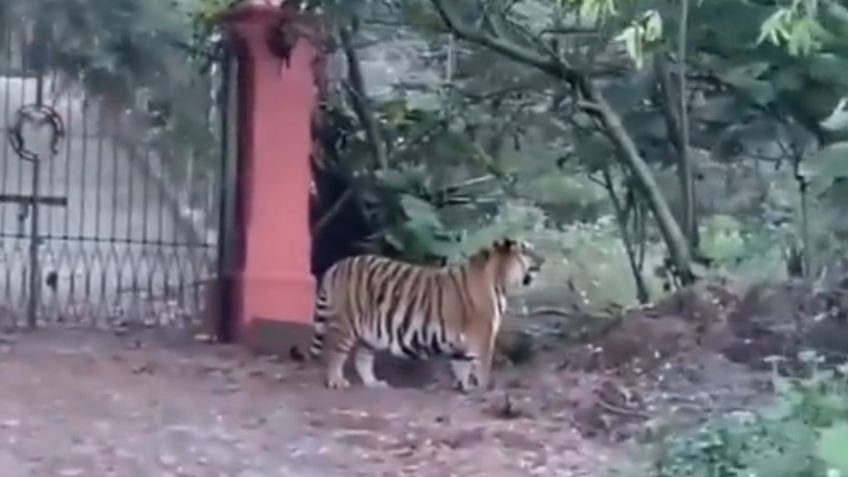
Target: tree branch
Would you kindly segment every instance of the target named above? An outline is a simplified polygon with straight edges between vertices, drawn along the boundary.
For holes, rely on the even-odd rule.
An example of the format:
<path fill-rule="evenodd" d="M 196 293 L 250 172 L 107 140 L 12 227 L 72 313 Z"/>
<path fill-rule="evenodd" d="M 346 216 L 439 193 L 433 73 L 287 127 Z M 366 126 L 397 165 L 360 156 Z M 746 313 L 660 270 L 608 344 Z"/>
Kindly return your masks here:
<path fill-rule="evenodd" d="M 353 198 L 353 186 L 349 185 L 347 189 L 313 226 L 312 234 L 316 237 L 320 235 L 325 227 L 342 211 L 344 206 L 349 200 Z"/>
<path fill-rule="evenodd" d="M 595 84 L 584 78 L 579 82 L 578 87 L 587 101 L 594 103 L 598 119 L 604 127 L 604 130 L 618 151 L 622 162 L 626 165 L 640 185 L 640 189 L 656 218 L 658 227 L 665 240 L 677 273 L 683 284 L 689 284 L 695 279 L 691 268 L 691 253 L 685 237 L 675 219 L 650 168 L 641 156 L 635 143 L 625 129 L 620 117 L 612 109 Z"/>
<path fill-rule="evenodd" d="M 689 155 L 688 123 L 685 119 L 686 115 L 686 91 L 681 89 L 686 87 L 685 80 L 678 84 L 678 95 L 676 100 L 670 71 L 665 57 L 660 53 L 654 57 L 657 80 L 663 97 L 661 109 L 663 114 L 668 132 L 668 137 L 677 155 L 677 171 L 681 190 L 682 206 L 682 211 L 680 215 L 680 222 L 684 232 L 693 250 L 697 249 L 699 241 L 697 226 L 695 195 L 695 187 L 691 159 Z M 686 76 L 685 65 L 679 63 L 677 74 L 681 76 Z M 681 104 L 677 108 L 674 104 Z"/>
<path fill-rule="evenodd" d="M 488 48 L 499 53 L 512 60 L 532 66 L 553 76 L 569 81 L 574 81 L 578 75 L 576 71 L 564 61 L 542 55 L 536 52 L 498 37 L 493 37 L 481 32 L 458 19 L 458 15 L 448 6 L 446 0 L 431 0 L 439 16 L 446 25 L 456 36 Z"/>
<path fill-rule="evenodd" d="M 637 294 L 637 298 L 641 304 L 649 303 L 650 297 L 649 290 L 642 275 L 642 270 L 638 260 L 637 255 L 632 238 L 628 229 L 626 209 L 619 196 L 616 190 L 609 163 L 602 167 L 603 180 L 602 185 L 607 191 L 613 206 L 614 211 L 621 235 L 622 241 L 634 279 Z"/>
<path fill-rule="evenodd" d="M 376 164 L 380 168 L 388 168 L 388 160 L 385 143 L 377 123 L 374 118 L 374 113 L 368 98 L 357 53 L 352 43 L 351 34 L 347 28 L 343 27 L 339 30 L 340 40 L 344 51 L 348 68 L 349 82 L 348 95 L 354 110 L 364 130 Z"/>
<path fill-rule="evenodd" d="M 668 138 L 677 153 L 680 151 L 682 146 L 680 122 L 676 111 L 674 107 L 675 102 L 674 97 L 674 93 L 671 82 L 671 78 L 666 59 L 662 53 L 658 53 L 654 59 L 655 72 L 657 77 L 657 82 L 661 90 L 662 96 L 662 108 L 661 108 L 668 132 Z"/>
<path fill-rule="evenodd" d="M 567 35 L 590 34 L 598 34 L 599 32 L 598 28 L 578 27 L 560 27 L 558 28 L 551 28 L 543 29 L 540 33 L 540 35 Z"/>

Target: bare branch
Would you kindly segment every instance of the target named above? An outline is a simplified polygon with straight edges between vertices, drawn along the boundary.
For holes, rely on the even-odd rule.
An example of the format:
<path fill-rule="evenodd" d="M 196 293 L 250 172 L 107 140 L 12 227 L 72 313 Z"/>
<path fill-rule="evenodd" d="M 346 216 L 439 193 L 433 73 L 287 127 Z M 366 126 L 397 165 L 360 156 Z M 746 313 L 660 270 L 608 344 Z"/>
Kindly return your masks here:
<path fill-rule="evenodd" d="M 607 191 L 610 199 L 612 203 L 622 240 L 637 290 L 637 299 L 643 304 L 649 302 L 649 290 L 645 282 L 631 235 L 627 225 L 628 207 L 623 203 L 616 190 L 615 184 L 612 175 L 610 164 L 605 164 L 601 170 L 603 175 L 603 186 Z"/>
<path fill-rule="evenodd" d="M 576 103 L 577 107 L 585 111 L 589 111 L 593 112 L 597 114 L 602 114 L 603 110 L 599 104 L 594 102 L 586 101 L 577 101 Z"/>
<path fill-rule="evenodd" d="M 341 43 L 346 56 L 349 78 L 349 96 L 354 110 L 365 132 L 377 166 L 383 168 L 388 167 L 388 161 L 385 142 L 384 142 L 368 98 L 357 53 L 352 43 L 351 35 L 348 29 L 343 27 L 339 32 Z"/>
<path fill-rule="evenodd" d="M 493 37 L 482 32 L 458 19 L 458 15 L 448 6 L 446 0 L 431 0 L 443 22 L 459 37 L 486 47 L 503 55 L 515 61 L 530 65 L 553 76 L 572 82 L 577 77 L 577 72 L 564 61 L 548 57 L 499 37 Z"/>
<path fill-rule="evenodd" d="M 668 136 L 673 146 L 678 153 L 682 149 L 681 130 L 677 111 L 674 106 L 675 102 L 671 79 L 671 75 L 669 71 L 666 59 L 661 52 L 654 57 L 654 64 L 658 83 L 663 95 L 662 107 L 661 108 L 668 132 Z"/>
<path fill-rule="evenodd" d="M 557 28 L 547 28 L 540 31 L 540 35 L 590 35 L 598 34 L 599 32 L 598 28 L 575 27 L 559 27 Z"/>
<path fill-rule="evenodd" d="M 317 237 L 330 222 L 342 211 L 343 207 L 349 200 L 353 198 L 353 186 L 351 184 L 345 191 L 336 201 L 315 224 L 313 227 L 312 234 Z"/>

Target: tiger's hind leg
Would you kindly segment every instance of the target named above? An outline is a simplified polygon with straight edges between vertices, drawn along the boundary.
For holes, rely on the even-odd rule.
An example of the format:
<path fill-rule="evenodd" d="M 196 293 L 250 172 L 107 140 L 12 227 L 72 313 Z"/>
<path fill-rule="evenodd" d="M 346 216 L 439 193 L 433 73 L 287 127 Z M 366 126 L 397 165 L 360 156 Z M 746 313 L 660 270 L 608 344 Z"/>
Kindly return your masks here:
<path fill-rule="evenodd" d="M 347 360 L 348 354 L 336 351 L 331 351 L 327 353 L 327 371 L 326 384 L 329 389 L 344 389 L 350 387 L 350 383 L 344 376 L 344 366 Z"/>
<path fill-rule="evenodd" d="M 350 382 L 344 377 L 344 367 L 351 350 L 353 349 L 356 343 L 356 338 L 351 334 L 341 333 L 337 330 L 333 330 L 331 334 L 330 346 L 326 347 L 326 384 L 329 389 L 344 389 L 350 387 Z"/>
<path fill-rule="evenodd" d="M 364 386 L 371 388 L 388 388 L 389 386 L 386 381 L 378 379 L 374 373 L 374 368 L 375 354 L 373 350 L 366 346 L 360 344 L 355 353 L 355 366 Z"/>

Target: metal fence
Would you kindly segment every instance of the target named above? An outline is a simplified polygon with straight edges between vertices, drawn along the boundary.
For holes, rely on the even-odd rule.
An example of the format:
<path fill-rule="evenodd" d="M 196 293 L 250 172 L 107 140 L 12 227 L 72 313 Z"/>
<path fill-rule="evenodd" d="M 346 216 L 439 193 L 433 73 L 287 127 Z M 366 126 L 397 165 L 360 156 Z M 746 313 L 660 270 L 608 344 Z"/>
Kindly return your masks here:
<path fill-rule="evenodd" d="M 195 327 L 206 301 L 205 290 L 219 275 L 220 215 L 224 204 L 225 162 L 224 123 L 228 74 L 218 65 L 207 74 L 195 74 L 189 94 L 167 108 L 156 104 L 150 91 L 136 90 L 131 101 L 116 102 L 106 94 L 95 94 L 51 62 L 49 51 L 33 59 L 32 52 L 39 39 L 17 34 L 7 27 L 0 54 L 0 172 L 0 326 L 47 325 L 87 326 L 112 328 L 130 325 Z M 39 152 L 38 161 L 23 161 L 12 140 L 17 112 L 25 105 L 44 105 L 53 110 L 63 123 L 64 136 L 54 154 L 46 147 L 43 135 L 31 134 L 28 147 Z M 201 119 L 190 124 L 175 124 L 168 114 L 178 109 L 183 118 Z M 33 243 L 33 214 L 38 216 Z"/>

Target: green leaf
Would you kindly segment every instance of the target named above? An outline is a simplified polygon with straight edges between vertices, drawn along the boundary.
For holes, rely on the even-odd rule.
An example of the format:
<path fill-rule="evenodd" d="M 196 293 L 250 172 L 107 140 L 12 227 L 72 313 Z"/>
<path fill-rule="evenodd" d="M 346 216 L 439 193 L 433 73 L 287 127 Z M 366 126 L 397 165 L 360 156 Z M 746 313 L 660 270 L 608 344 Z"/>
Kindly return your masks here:
<path fill-rule="evenodd" d="M 400 192 L 401 191 L 407 190 L 413 185 L 408 174 L 405 174 L 395 169 L 380 169 L 376 174 L 380 186 L 387 189 Z"/>
<path fill-rule="evenodd" d="M 806 76 L 808 72 L 807 69 L 793 68 L 783 68 L 775 74 L 772 80 L 773 85 L 781 92 L 786 91 L 798 92 L 804 88 Z"/>
<path fill-rule="evenodd" d="M 638 140 L 658 140 L 665 141 L 668 137 L 667 125 L 662 116 L 653 112 L 645 111 L 638 111 L 629 114 L 625 117 L 623 122 L 634 138 Z"/>
<path fill-rule="evenodd" d="M 765 81 L 744 75 L 743 71 L 732 71 L 730 75 L 723 75 L 722 78 L 725 82 L 734 86 L 744 92 L 754 102 L 760 104 L 766 104 L 776 98 L 776 90 L 774 85 L 769 81 Z"/>
<path fill-rule="evenodd" d="M 802 163 L 799 168 L 799 174 L 809 180 L 809 192 L 814 197 L 822 193 L 827 190 L 835 179 L 844 177 L 848 177 L 848 142 L 837 142 L 829 145 L 821 150 L 812 158 Z"/>
<path fill-rule="evenodd" d="M 718 96 L 692 109 L 690 116 L 706 121 L 721 123 L 734 123 L 740 119 L 746 111 L 746 106 L 744 102 L 739 101 L 738 97 L 729 95 Z"/>
<path fill-rule="evenodd" d="M 818 455 L 826 464 L 830 468 L 839 470 L 843 475 L 848 472 L 848 431 L 848 422 L 842 422 L 821 431 L 817 447 L 817 451 Z"/>
<path fill-rule="evenodd" d="M 607 139 L 603 136 L 595 135 L 594 136 L 578 141 L 575 150 L 576 155 L 587 170 L 592 171 L 599 169 L 609 163 L 615 152 Z"/>
<path fill-rule="evenodd" d="M 643 47 L 643 36 L 642 27 L 638 25 L 631 25 L 626 28 L 618 35 L 613 39 L 616 41 L 623 42 L 628 55 L 634 62 L 637 69 L 641 69 L 644 62 Z"/>
<path fill-rule="evenodd" d="M 848 110 L 846 110 L 846 105 L 848 105 L 848 98 L 842 98 L 829 116 L 820 122 L 822 127 L 830 131 L 840 131 L 848 129 Z"/>
<path fill-rule="evenodd" d="M 438 93 L 431 91 L 420 91 L 416 92 L 410 92 L 407 96 L 406 104 L 409 109 L 419 110 L 429 112 L 435 112 L 440 111 L 445 107 L 445 103 L 442 98 Z"/>
<path fill-rule="evenodd" d="M 435 228 L 442 228 L 443 226 L 437 210 L 429 203 L 417 197 L 404 193 L 401 197 L 401 205 L 410 222 L 416 226 L 427 226 Z"/>
<path fill-rule="evenodd" d="M 767 40 L 773 44 L 778 45 L 781 39 L 785 39 L 789 34 L 789 24 L 791 23 L 793 15 L 791 9 L 779 8 L 772 15 L 761 24 L 759 37 L 756 42 L 760 43 Z"/>
<path fill-rule="evenodd" d="M 662 18 L 659 12 L 655 10 L 649 10 L 643 14 L 643 21 L 645 25 L 645 30 L 644 37 L 647 42 L 652 42 L 660 40 L 662 38 L 663 28 Z"/>
<path fill-rule="evenodd" d="M 834 54 L 823 54 L 817 55 L 810 60 L 809 66 L 806 71 L 811 77 L 822 82 L 848 86 L 848 78 L 845 74 L 848 69 L 848 58 L 838 56 Z"/>
<path fill-rule="evenodd" d="M 656 79 L 651 70 L 644 70 L 649 74 L 640 74 L 638 73 L 627 82 L 613 83 L 606 87 L 604 93 L 608 102 L 618 111 L 625 113 L 632 110 L 644 107 L 645 98 L 649 97 L 656 85 Z"/>
<path fill-rule="evenodd" d="M 754 62 L 734 67 L 722 74 L 722 78 L 726 81 L 732 84 L 742 84 L 747 82 L 754 81 L 761 77 L 770 67 L 769 63 L 761 61 Z"/>
<path fill-rule="evenodd" d="M 402 99 L 392 99 L 394 100 L 387 101 L 381 105 L 382 112 L 385 119 L 391 127 L 399 124 L 405 120 L 407 113 L 407 109 L 406 102 Z"/>

